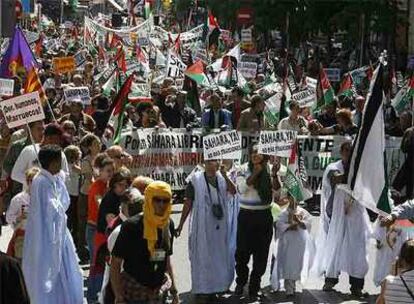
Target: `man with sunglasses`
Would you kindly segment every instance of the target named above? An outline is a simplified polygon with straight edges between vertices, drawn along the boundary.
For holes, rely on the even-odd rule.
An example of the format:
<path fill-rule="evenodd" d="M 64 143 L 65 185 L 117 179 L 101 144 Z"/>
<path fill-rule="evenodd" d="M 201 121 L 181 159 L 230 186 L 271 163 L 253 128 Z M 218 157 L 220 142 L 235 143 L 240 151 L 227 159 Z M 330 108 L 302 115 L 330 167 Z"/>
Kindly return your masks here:
<path fill-rule="evenodd" d="M 173 296 L 173 304 L 178 304 L 179 300 L 175 286 L 172 267 L 170 259 L 172 253 L 174 225 L 170 219 L 172 200 L 172 193 L 171 188 L 166 182 L 156 181 L 148 185 L 145 191 L 144 197 L 143 214 L 139 214 L 130 218 L 123 223 L 112 251 L 110 271 L 110 279 L 115 298 L 115 304 L 160 304 L 165 303 L 166 292 L 170 291 Z"/>

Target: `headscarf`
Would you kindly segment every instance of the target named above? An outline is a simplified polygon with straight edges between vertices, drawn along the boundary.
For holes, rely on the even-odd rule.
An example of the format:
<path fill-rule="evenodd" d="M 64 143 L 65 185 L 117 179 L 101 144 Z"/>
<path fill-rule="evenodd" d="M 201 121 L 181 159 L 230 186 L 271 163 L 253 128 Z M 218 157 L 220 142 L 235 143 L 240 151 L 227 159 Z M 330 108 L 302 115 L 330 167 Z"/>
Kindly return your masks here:
<path fill-rule="evenodd" d="M 163 229 L 169 224 L 169 220 L 171 212 L 171 208 L 172 202 L 171 203 L 172 193 L 170 185 L 164 182 L 160 181 L 154 181 L 148 185 L 144 193 L 145 197 L 144 204 L 144 239 L 146 239 L 148 244 L 148 249 L 152 257 L 155 250 L 155 245 L 158 239 L 157 229 Z M 155 215 L 152 201 L 154 197 L 169 197 L 170 201 L 167 209 L 163 216 L 159 216 Z"/>

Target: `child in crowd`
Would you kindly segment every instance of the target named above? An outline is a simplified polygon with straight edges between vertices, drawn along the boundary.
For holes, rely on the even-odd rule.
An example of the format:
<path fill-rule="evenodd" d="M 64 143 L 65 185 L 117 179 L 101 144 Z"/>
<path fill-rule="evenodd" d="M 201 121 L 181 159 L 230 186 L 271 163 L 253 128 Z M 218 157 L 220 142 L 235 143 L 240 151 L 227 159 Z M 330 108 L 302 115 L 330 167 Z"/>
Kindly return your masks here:
<path fill-rule="evenodd" d="M 293 197 L 289 194 L 281 200 L 287 200 L 288 207 L 280 215 L 276 224 L 276 240 L 278 240 L 276 261 L 272 273 L 271 281 L 273 290 L 279 290 L 280 286 L 280 280 L 284 279 L 284 286 L 287 296 L 294 296 L 296 289 L 296 281 L 305 278 L 312 264 L 312 259 L 315 248 L 310 234 L 311 224 L 311 216 L 306 210 L 298 206 Z"/>
<path fill-rule="evenodd" d="M 36 175 L 40 172 L 40 168 L 34 167 L 26 171 L 26 183 L 28 185 L 24 187 L 23 191 L 18 194 L 14 196 L 6 213 L 6 219 L 7 223 L 13 227 L 14 232 L 12 237 L 8 245 L 7 254 L 21 261 L 22 257 L 23 246 L 25 230 L 27 215 L 29 211 L 30 199 L 30 188 L 32 181 Z"/>
<path fill-rule="evenodd" d="M 88 195 L 88 217 L 86 229 L 86 239 L 90 255 L 91 263 L 91 268 L 93 268 L 94 260 L 95 248 L 94 244 L 97 230 L 99 206 L 100 206 L 102 199 L 108 191 L 108 185 L 114 173 L 114 161 L 104 153 L 102 153 L 96 157 L 94 165 L 99 171 L 99 173 L 95 180 L 90 187 Z M 97 286 L 95 286 L 95 280 L 88 279 L 88 294 L 87 296 L 89 304 L 96 300 L 96 294 Z"/>
<path fill-rule="evenodd" d="M 88 300 L 97 300 L 97 293 L 101 289 L 107 253 L 106 246 L 107 236 L 105 232 L 112 221 L 119 215 L 120 209 L 120 199 L 130 185 L 131 181 L 131 174 L 129 170 L 125 168 L 121 168 L 119 172 L 115 172 L 109 182 L 109 187 L 108 192 L 104 195 L 102 200 L 99 205 L 96 230 L 94 241 L 94 252 L 89 274 L 88 285 Z"/>
<path fill-rule="evenodd" d="M 65 182 L 70 198 L 70 205 L 66 213 L 68 217 L 67 220 L 68 229 L 70 230 L 74 240 L 75 245 L 78 245 L 77 235 L 78 227 L 78 219 L 77 215 L 79 194 L 79 186 L 81 169 L 80 166 L 81 154 L 82 156 L 81 150 L 77 146 L 71 145 L 64 149 L 65 154 L 68 162 L 69 168 L 69 175 Z"/>
<path fill-rule="evenodd" d="M 80 146 L 82 153 L 82 158 L 80 163 L 81 171 L 80 185 L 78 205 L 78 250 L 81 261 L 86 261 L 87 254 L 85 251 L 86 241 L 85 239 L 86 227 L 88 216 L 88 194 L 92 183 L 96 174 L 94 170 L 93 165 L 97 156 L 101 150 L 101 143 L 99 138 L 93 134 L 87 134 L 81 139 Z"/>

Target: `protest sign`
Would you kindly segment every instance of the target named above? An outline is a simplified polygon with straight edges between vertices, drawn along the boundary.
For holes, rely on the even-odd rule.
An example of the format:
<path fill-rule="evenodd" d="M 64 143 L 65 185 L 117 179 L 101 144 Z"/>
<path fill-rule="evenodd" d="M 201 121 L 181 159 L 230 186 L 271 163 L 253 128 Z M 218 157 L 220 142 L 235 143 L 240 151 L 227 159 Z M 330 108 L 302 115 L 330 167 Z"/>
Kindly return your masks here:
<path fill-rule="evenodd" d="M 241 157 L 241 135 L 238 131 L 234 130 L 235 131 L 219 132 L 221 133 L 207 135 L 203 137 L 204 156 L 204 160 L 225 159 L 239 160 Z"/>
<path fill-rule="evenodd" d="M 253 62 L 239 62 L 238 65 L 238 69 L 243 76 L 244 77 L 247 79 L 253 79 L 256 77 L 257 69 L 257 63 Z"/>
<path fill-rule="evenodd" d="M 341 78 L 341 70 L 337 68 L 325 68 L 324 70 L 326 74 L 329 81 L 332 82 L 339 82 Z"/>
<path fill-rule="evenodd" d="M 171 51 L 169 51 L 167 61 L 166 77 L 177 78 L 184 78 L 184 71 L 186 70 L 187 66 L 182 62 L 178 56 Z"/>
<path fill-rule="evenodd" d="M 39 38 L 40 37 L 38 32 L 34 32 L 25 30 L 23 30 L 24 34 L 29 45 L 30 45 L 36 42 Z"/>
<path fill-rule="evenodd" d="M 45 119 L 45 117 L 38 91 L 31 93 L 19 96 L 11 99 L 3 100 L 0 104 L 2 110 L 8 127 L 13 128 L 33 122 Z"/>
<path fill-rule="evenodd" d="M 74 58 L 76 67 L 78 67 L 85 63 L 86 61 L 86 55 L 85 51 L 80 51 L 74 55 Z"/>
<path fill-rule="evenodd" d="M 243 44 L 247 44 L 252 43 L 252 30 L 250 29 L 245 29 L 241 30 L 241 41 Z"/>
<path fill-rule="evenodd" d="M 303 158 L 305 167 L 308 177 L 308 184 L 313 191 L 317 193 L 321 190 L 322 184 L 322 179 L 324 171 L 329 164 L 340 159 L 340 145 L 345 141 L 345 137 L 341 136 L 302 136 L 298 136 L 299 153 Z"/>
<path fill-rule="evenodd" d="M 144 46 L 148 46 L 150 43 L 148 37 L 144 36 L 140 37 L 138 37 L 138 44 L 143 47 Z"/>
<path fill-rule="evenodd" d="M 57 57 L 53 58 L 53 66 L 54 72 L 61 73 L 65 73 L 72 72 L 75 68 L 76 67 L 75 60 L 73 56 L 68 56 L 70 57 Z"/>
<path fill-rule="evenodd" d="M 66 102 L 71 102 L 75 100 L 79 100 L 80 99 L 84 105 L 89 105 L 90 103 L 90 95 L 89 88 L 87 87 L 66 87 L 64 90 L 64 94 Z"/>
<path fill-rule="evenodd" d="M 305 80 L 307 87 L 314 90 L 316 93 L 317 83 L 317 79 L 309 77 L 306 77 Z"/>
<path fill-rule="evenodd" d="M 14 79 L 6 79 L 0 78 L 0 96 L 13 96 L 14 92 Z"/>
<path fill-rule="evenodd" d="M 312 107 L 313 105 L 316 101 L 316 94 L 315 90 L 308 88 L 304 90 L 302 90 L 300 91 L 291 95 L 291 100 L 298 102 L 300 107 L 302 108 L 305 107 Z"/>
<path fill-rule="evenodd" d="M 242 54 L 241 56 L 241 60 L 239 61 L 244 62 L 257 62 L 259 59 L 259 55 L 255 54 Z"/>
<path fill-rule="evenodd" d="M 259 137 L 258 150 L 260 154 L 270 155 L 284 157 L 290 157 L 292 147 L 296 139 L 297 133 L 296 131 L 286 130 L 278 130 L 276 131 L 261 131 Z"/>

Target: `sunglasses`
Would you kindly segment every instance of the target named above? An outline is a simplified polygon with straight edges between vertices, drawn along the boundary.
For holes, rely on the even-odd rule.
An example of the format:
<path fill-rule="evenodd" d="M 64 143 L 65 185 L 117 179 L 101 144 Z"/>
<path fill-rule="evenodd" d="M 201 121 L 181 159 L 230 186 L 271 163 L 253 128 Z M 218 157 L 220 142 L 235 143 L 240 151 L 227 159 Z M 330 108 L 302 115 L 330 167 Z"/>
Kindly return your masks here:
<path fill-rule="evenodd" d="M 166 204 L 170 203 L 171 199 L 170 198 L 166 198 L 154 197 L 153 200 L 154 202 L 159 203 Z"/>

